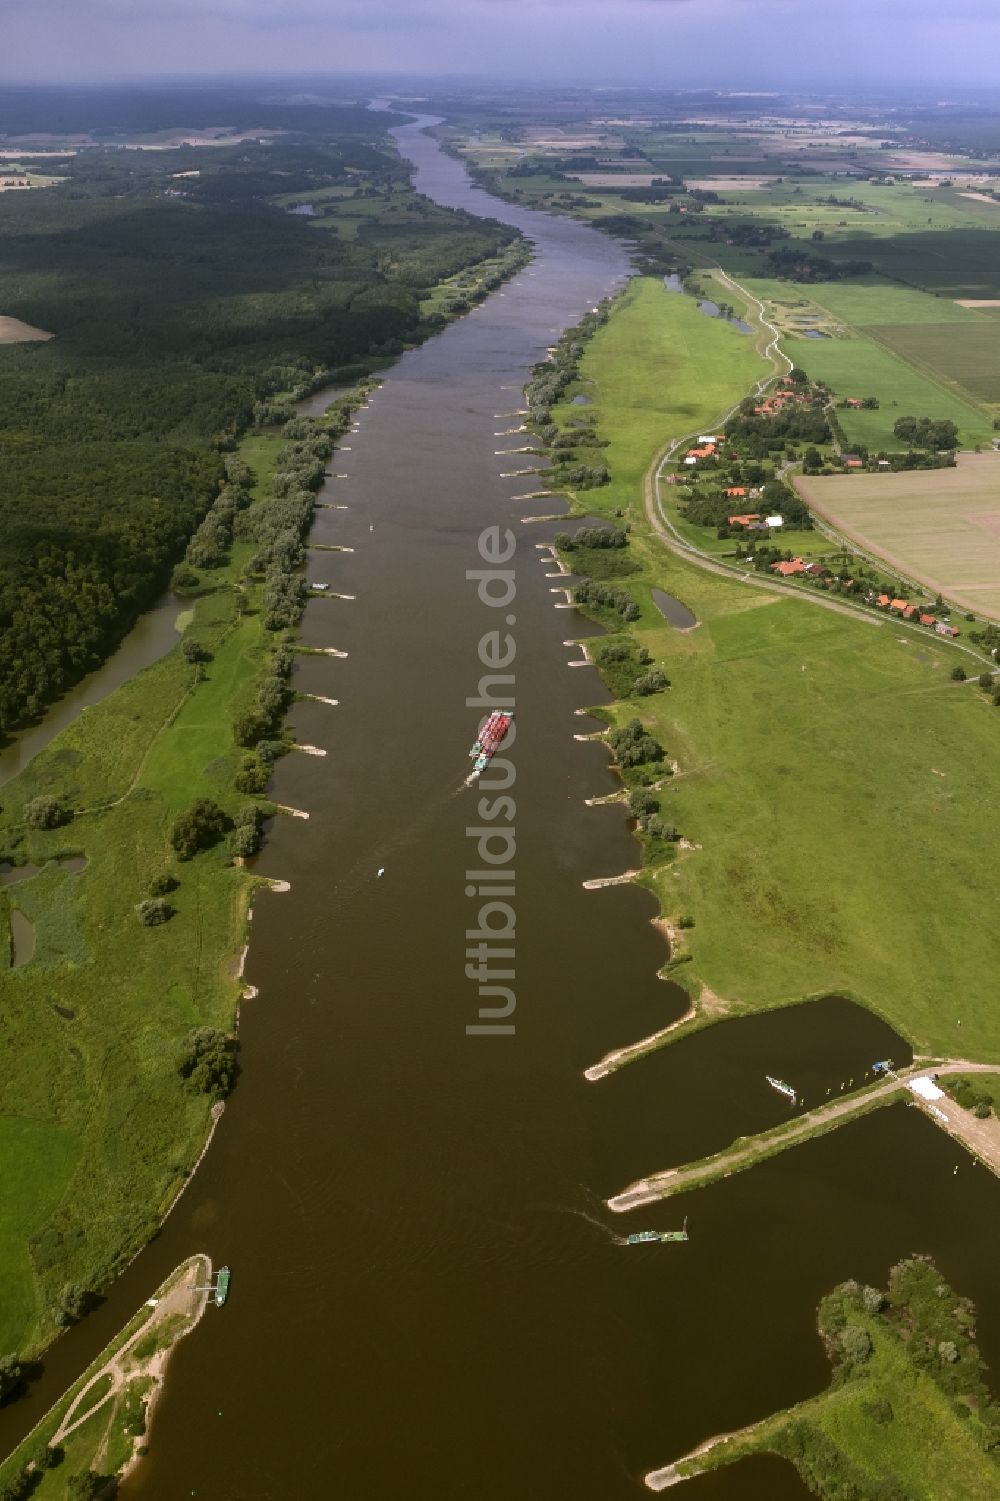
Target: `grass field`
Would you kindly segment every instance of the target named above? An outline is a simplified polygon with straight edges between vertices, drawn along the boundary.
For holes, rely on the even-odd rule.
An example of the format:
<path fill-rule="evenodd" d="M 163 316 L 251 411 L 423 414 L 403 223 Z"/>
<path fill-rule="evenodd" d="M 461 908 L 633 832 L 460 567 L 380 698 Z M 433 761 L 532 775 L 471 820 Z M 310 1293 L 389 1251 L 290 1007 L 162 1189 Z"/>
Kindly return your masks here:
<path fill-rule="evenodd" d="M 953 323 L 978 328 L 981 315 L 975 311 L 964 308 L 950 298 L 882 281 L 852 281 L 812 284 L 808 289 L 809 296 L 844 322 L 858 327 Z"/>
<path fill-rule="evenodd" d="M 1000 620 L 1000 454 L 960 454 L 956 469 L 890 474 L 801 477 L 795 482 L 804 498 L 837 529 L 863 547 L 882 556 L 908 576 L 970 610 Z"/>
<path fill-rule="evenodd" d="M 630 559 L 644 566 L 626 585 L 643 610 L 634 635 L 664 667 L 673 684 L 668 692 L 614 706 L 616 722 L 639 715 L 681 766 L 662 796 L 662 815 L 698 848 L 650 869 L 648 877 L 668 917 L 691 914 L 690 961 L 674 972 L 695 994 L 703 983 L 737 1007 L 756 1009 L 824 993 L 849 993 L 877 1010 L 924 1050 L 1000 1059 L 1000 1020 L 993 1001 L 994 945 L 983 917 L 1000 874 L 1000 853 L 982 836 L 984 808 L 1000 795 L 1000 717 L 983 696 L 948 679 L 958 655 L 943 640 L 918 637 L 722 579 L 668 555 L 646 525 L 639 481 L 654 453 L 681 429 L 699 425 L 741 393 L 749 371 L 705 353 L 699 339 L 726 335 L 676 298 L 657 299 L 642 282 L 586 350 L 581 373 L 591 381 L 615 486 L 581 495 L 579 509 L 611 516 L 620 506 L 633 526 Z M 649 587 L 656 585 L 681 599 L 699 616 L 700 628 L 684 634 L 672 631 L 650 605 Z M 664 382 L 660 348 L 677 323 L 690 337 L 673 345 L 669 385 Z M 709 401 L 704 401 L 706 365 L 713 380 Z"/>
<path fill-rule="evenodd" d="M 0 1088 L 0 1145 L 5 1187 L 0 1215 L 0 1351 L 38 1349 L 53 1333 L 52 1307 L 66 1282 L 96 1290 L 152 1232 L 200 1149 L 208 1128 L 210 1099 L 184 1092 L 177 1070 L 182 1039 L 196 1025 L 232 1027 L 239 988 L 229 964 L 241 945 L 251 877 L 231 864 L 224 846 L 179 865 L 168 843 L 173 818 L 200 796 L 212 797 L 232 812 L 245 800 L 231 791 L 237 753 L 232 734 L 232 717 L 251 697 L 267 634 L 253 604 L 242 614 L 230 584 L 251 546 L 241 544 L 230 567 L 215 573 L 216 589 L 195 601 L 192 632 L 213 654 L 201 680 L 177 648 L 81 716 L 6 786 L 0 818 L 0 849 L 40 864 L 65 850 L 86 854 L 88 868 L 75 875 L 48 864 L 38 876 L 3 892 L 0 928 L 7 929 L 10 904 L 36 923 L 36 957 L 21 969 L 8 970 L 6 934 L 0 934 L 6 1061 Z M 133 911 L 154 877 L 169 869 L 181 880 L 170 900 L 177 914 L 162 927 L 142 928 Z M 77 811 L 71 824 L 52 832 L 25 831 L 20 810 L 28 799 L 47 791 L 61 796 Z M 247 443 L 245 454 L 263 479 L 280 444 L 275 438 Z"/>
<path fill-rule="evenodd" d="M 701 315 L 693 298 L 667 292 L 658 278 L 635 279 L 624 299 L 624 311 L 616 313 L 598 336 L 601 358 L 599 379 L 583 387 L 594 400 L 585 413 L 595 418 L 598 432 L 614 441 L 610 486 L 587 494 L 600 497 L 601 508 L 621 506 L 630 510 L 639 502 L 639 482 L 651 452 L 672 440 L 712 425 L 755 381 L 769 374 L 769 367 L 757 353 L 754 340 L 721 321 Z M 566 402 L 557 420 L 565 427 L 581 412 Z M 590 378 L 594 373 L 589 356 L 583 372 Z"/>

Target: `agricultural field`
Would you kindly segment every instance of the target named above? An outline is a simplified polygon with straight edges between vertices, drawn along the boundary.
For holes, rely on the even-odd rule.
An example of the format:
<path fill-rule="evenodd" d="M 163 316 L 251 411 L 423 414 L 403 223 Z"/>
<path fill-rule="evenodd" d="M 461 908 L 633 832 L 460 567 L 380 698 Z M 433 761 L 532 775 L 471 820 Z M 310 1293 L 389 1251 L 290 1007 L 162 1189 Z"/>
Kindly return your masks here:
<path fill-rule="evenodd" d="M 834 259 L 848 259 L 858 257 L 871 261 L 878 273 L 955 298 L 1000 298 L 1000 217 L 998 213 L 996 227 L 953 227 L 944 235 L 939 226 L 882 237 L 848 238 L 826 241 L 825 250 Z"/>
<path fill-rule="evenodd" d="M 975 399 L 1000 406 L 1000 344 L 995 323 L 975 314 L 976 322 L 972 324 L 949 321 L 938 324 L 871 326 L 870 334 L 909 363 L 967 392 Z"/>
<path fill-rule="evenodd" d="M 863 474 L 796 478 L 796 486 L 809 505 L 847 537 L 882 557 L 905 574 L 971 611 L 1000 620 L 1000 454 L 959 454 L 957 468 L 892 474 Z"/>

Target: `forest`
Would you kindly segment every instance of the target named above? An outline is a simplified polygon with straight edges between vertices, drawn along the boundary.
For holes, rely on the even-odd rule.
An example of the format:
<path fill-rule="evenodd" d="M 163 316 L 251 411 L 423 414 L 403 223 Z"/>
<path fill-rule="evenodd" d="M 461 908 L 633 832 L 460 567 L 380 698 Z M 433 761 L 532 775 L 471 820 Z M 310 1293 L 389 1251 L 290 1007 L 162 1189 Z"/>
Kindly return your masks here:
<path fill-rule="evenodd" d="M 0 195 L 0 312 L 55 335 L 50 341 L 0 347 L 0 733 L 20 725 L 105 656 L 159 592 L 219 488 L 222 454 L 266 411 L 269 399 L 314 390 L 326 371 L 390 357 L 439 328 L 442 315 L 422 316 L 420 302 L 439 281 L 504 249 L 516 236 L 508 227 L 434 205 L 414 193 L 384 130 L 398 118 L 349 109 L 218 103 L 194 95 L 173 97 L 172 126 L 227 118 L 286 131 L 272 140 L 205 149 L 182 147 L 151 152 L 88 148 L 58 166 L 64 181 L 40 192 Z M 109 95 L 99 116 L 97 102 L 84 100 L 63 128 L 99 128 L 113 141 L 116 106 L 133 129 L 137 110 Z M 342 225 L 335 211 L 315 223 L 287 212 L 289 194 L 334 194 L 331 203 L 354 211 Z M 167 101 L 154 98 L 146 130 L 167 122 Z M 14 113 L 7 128 L 27 128 Z"/>

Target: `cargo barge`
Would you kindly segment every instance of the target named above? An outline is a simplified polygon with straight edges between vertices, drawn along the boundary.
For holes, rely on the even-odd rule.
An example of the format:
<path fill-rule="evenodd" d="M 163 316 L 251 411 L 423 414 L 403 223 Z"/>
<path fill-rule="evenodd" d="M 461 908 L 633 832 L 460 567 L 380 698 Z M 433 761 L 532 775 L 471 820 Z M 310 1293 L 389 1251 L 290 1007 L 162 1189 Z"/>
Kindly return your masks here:
<path fill-rule="evenodd" d="M 514 718 L 513 711 L 497 711 L 491 713 L 482 728 L 469 753 L 470 757 L 474 758 L 474 765 L 470 780 L 474 780 L 486 767 L 493 758 L 503 741 Z"/>

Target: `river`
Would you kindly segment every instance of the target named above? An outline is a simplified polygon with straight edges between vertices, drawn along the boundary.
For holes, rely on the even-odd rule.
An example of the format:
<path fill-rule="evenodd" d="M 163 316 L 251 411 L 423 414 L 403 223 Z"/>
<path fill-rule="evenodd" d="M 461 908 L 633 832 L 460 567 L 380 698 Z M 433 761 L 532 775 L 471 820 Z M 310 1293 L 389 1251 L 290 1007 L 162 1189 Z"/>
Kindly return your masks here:
<path fill-rule="evenodd" d="M 354 598 L 311 600 L 302 626 L 305 641 L 349 655 L 301 657 L 295 684 L 340 703 L 298 702 L 291 717 L 297 737 L 328 752 L 280 762 L 274 796 L 311 817 L 277 820 L 261 866 L 292 889 L 257 899 L 247 975 L 260 994 L 242 1008 L 242 1076 L 203 1164 L 161 1232 L 114 1287 L 105 1305 L 54 1347 L 33 1396 L 3 1415 L 8 1430 L 45 1406 L 176 1263 L 198 1249 L 233 1268 L 230 1302 L 178 1348 L 152 1430 L 150 1453 L 121 1494 L 144 1501 L 287 1501 L 293 1497 L 615 1501 L 636 1496 L 642 1471 L 826 1385 L 827 1366 L 813 1328 L 818 1298 L 845 1276 L 883 1283 L 890 1262 L 916 1249 L 935 1252 L 946 1275 L 980 1303 L 980 1334 L 988 1359 L 1000 1357 L 1000 1306 L 987 1227 L 997 1225 L 1000 1186 L 956 1150 L 918 1111 L 892 1107 L 730 1181 L 622 1221 L 602 1200 L 645 1172 L 681 1162 L 780 1120 L 788 1107 L 762 1081 L 765 1070 L 793 1080 L 812 1103 L 883 1057 L 909 1055 L 879 1019 L 839 999 L 719 1026 L 594 1085 L 582 1080 L 586 1065 L 678 1016 L 684 998 L 655 977 L 664 955 L 651 897 L 632 886 L 585 892 L 582 881 L 634 866 L 638 854 L 619 807 L 587 808 L 583 800 L 615 787 L 604 748 L 572 738 L 594 724 L 575 712 L 607 695 L 565 640 L 579 630 L 536 546 L 546 529 L 517 519 L 548 504 L 512 500 L 539 482 L 499 477 L 527 460 L 497 455 L 529 368 L 559 333 L 627 274 L 624 251 L 590 227 L 490 200 L 414 122 L 394 132 L 429 197 L 519 225 L 536 242 L 536 260 L 503 290 L 393 367 L 336 459 L 324 494 L 313 537 L 355 551 L 311 553 L 309 575 Z M 479 903 L 465 895 L 480 793 L 463 788 L 483 633 L 500 627 L 516 640 L 516 1032 L 468 1036 L 478 1006 L 464 955 Z M 791 1501 L 806 1494 L 790 1466 L 765 1460 L 693 1484 L 691 1501 Z M 502 610 L 481 604 L 472 580 L 481 530 L 493 524 L 516 529 L 516 598 Z M 689 1215 L 689 1244 L 626 1249 L 618 1238 L 632 1228 L 672 1226 Z"/>

